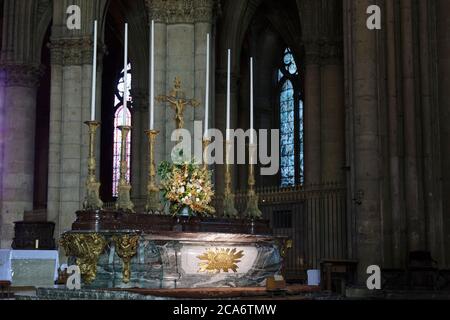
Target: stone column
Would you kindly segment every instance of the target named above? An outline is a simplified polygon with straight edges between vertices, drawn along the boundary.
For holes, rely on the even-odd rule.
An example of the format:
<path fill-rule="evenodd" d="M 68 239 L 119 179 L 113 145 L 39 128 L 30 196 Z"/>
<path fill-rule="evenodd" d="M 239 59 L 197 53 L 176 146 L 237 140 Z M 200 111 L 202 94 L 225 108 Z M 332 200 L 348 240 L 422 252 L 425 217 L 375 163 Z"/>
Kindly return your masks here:
<path fill-rule="evenodd" d="M 42 71 L 39 66 L 31 64 L 5 64 L 0 67 L 2 72 L 0 85 L 2 94 L 0 108 L 2 135 L 2 157 L 0 161 L 3 167 L 0 173 L 2 182 L 2 200 L 0 204 L 1 214 L 0 248 L 9 248 L 14 235 L 14 222 L 22 220 L 23 211 L 33 210 L 34 157 L 36 98 L 37 89 Z"/>
<path fill-rule="evenodd" d="M 450 17 L 448 13 L 450 9 L 450 1 L 438 0 L 436 3 L 437 27 L 437 39 L 438 59 L 439 63 L 438 68 L 438 84 L 440 116 L 439 118 L 440 128 L 440 136 L 441 142 L 440 146 L 442 161 L 442 181 L 443 203 L 444 208 L 443 210 L 446 214 L 443 221 L 445 238 L 443 242 L 446 244 L 445 251 L 446 263 L 447 267 L 450 263 L 450 213 L 450 196 L 450 149 L 448 143 L 450 140 L 450 96 L 448 93 L 450 86 L 450 55 L 448 54 L 450 51 Z"/>
<path fill-rule="evenodd" d="M 305 139 L 304 143 L 305 151 L 305 184 L 307 185 L 319 183 L 321 179 L 321 91 L 320 55 L 320 45 L 316 42 L 309 42 L 305 44 L 305 74 L 304 85 L 305 89 L 304 96 L 304 119 Z"/>
<path fill-rule="evenodd" d="M 349 87 L 348 108 L 351 130 L 353 132 L 351 140 L 347 143 L 352 145 L 351 161 L 351 190 L 353 199 L 359 199 L 350 204 L 354 219 L 354 238 L 355 258 L 359 261 L 358 268 L 358 282 L 364 284 L 366 277 L 366 268 L 371 265 L 382 265 L 382 241 L 380 195 L 380 177 L 381 173 L 380 162 L 381 153 L 379 139 L 378 116 L 377 63 L 377 33 L 368 29 L 366 25 L 366 17 L 364 13 L 373 2 L 369 0 L 345 0 L 344 7 L 345 16 L 344 23 L 345 27 L 344 34 L 348 34 L 350 38 L 346 45 L 347 77 Z"/>
<path fill-rule="evenodd" d="M 33 210 L 34 151 L 35 147 L 35 121 L 37 89 L 42 71 L 40 67 L 42 42 L 49 23 L 48 17 L 51 8 L 48 3 L 35 0 L 23 1 L 6 0 L 1 3 L 3 7 L 2 32 L 3 31 L 0 62 L 0 162 L 1 166 L 0 175 L 0 248 L 9 248 L 14 234 L 13 222 L 22 220 L 23 211 Z"/>
<path fill-rule="evenodd" d="M 392 214 L 391 218 L 392 222 L 392 259 L 393 257 L 392 265 L 397 268 L 402 268 L 405 262 L 407 249 L 406 244 L 406 223 L 404 199 L 404 190 L 402 180 L 402 173 L 400 138 L 401 134 L 399 111 L 398 103 L 402 100 L 399 96 L 397 71 L 398 67 L 398 54 L 396 36 L 398 23 L 395 12 L 395 3 L 389 0 L 386 4 L 386 38 L 387 90 L 387 105 L 388 111 L 387 120 L 389 152 L 389 176 L 391 203 L 390 209 Z"/>
<path fill-rule="evenodd" d="M 337 41 L 327 41 L 322 48 L 321 85 L 322 83 L 321 94 L 322 98 L 320 115 L 321 115 L 320 127 L 321 129 L 320 140 L 321 153 L 321 177 L 322 183 L 338 182 L 342 183 L 344 179 L 345 155 L 345 144 L 344 93 L 344 82 L 341 44 Z"/>
<path fill-rule="evenodd" d="M 51 93 L 51 104 L 49 171 L 49 219 L 57 223 L 55 234 L 58 235 L 70 229 L 71 225 L 74 220 L 76 211 L 81 209 L 85 194 L 85 184 L 87 173 L 88 132 L 84 122 L 90 119 L 91 74 L 92 70 L 92 40 L 88 38 L 76 38 L 72 39 L 53 39 L 51 44 L 52 52 L 52 67 L 53 73 Z M 97 103 L 97 119 L 100 119 L 100 104 Z M 97 87 L 101 87 L 100 81 Z M 97 78 L 101 79 L 100 73 Z"/>
<path fill-rule="evenodd" d="M 436 5 L 436 1 L 422 1 L 418 3 L 419 15 L 420 44 L 419 48 L 421 65 L 420 66 L 421 92 L 423 136 L 423 148 L 424 188 L 423 192 L 424 198 L 424 211 L 426 215 L 426 232 L 429 249 L 432 255 L 438 262 L 440 266 L 446 266 L 445 247 L 445 239 L 443 218 L 444 214 L 442 206 L 442 200 L 441 159 L 439 149 L 440 142 L 439 133 L 439 106 L 437 100 L 437 73 L 435 68 L 435 64 L 431 62 L 436 55 L 437 48 L 434 44 L 436 40 L 436 14 L 435 16 Z"/>
<path fill-rule="evenodd" d="M 167 94 L 173 87 L 175 77 L 179 76 L 182 82 L 182 88 L 188 98 L 195 98 L 202 104 L 195 110 L 188 106 L 184 111 L 185 128 L 194 134 L 194 120 L 203 120 L 205 96 L 206 34 L 211 32 L 213 0 L 181 0 L 168 2 L 159 0 L 157 1 L 146 1 L 150 19 L 155 19 L 155 51 L 156 56 L 155 65 L 155 85 L 156 95 Z M 162 130 L 157 143 L 163 148 L 156 148 L 162 151 L 157 155 L 156 160 L 170 159 L 172 149 L 175 144 L 169 140 L 175 128 L 174 111 L 168 104 L 156 103 L 155 124 Z M 214 38 L 211 33 L 211 50 L 213 51 Z M 211 72 L 213 65 L 213 56 L 211 52 Z M 209 99 L 212 105 L 214 100 L 212 94 Z M 214 85 L 211 84 L 211 91 Z"/>
<path fill-rule="evenodd" d="M 197 100 L 202 102 L 202 107 L 194 109 L 194 120 L 204 122 L 206 85 L 206 44 L 207 34 L 210 34 L 210 91 L 209 89 L 210 96 L 209 100 L 210 106 L 210 113 L 209 125 L 211 129 L 214 123 L 210 121 L 213 119 L 214 101 L 212 93 L 214 88 L 214 79 L 213 75 L 214 59 L 214 48 L 215 38 L 213 33 L 212 35 L 212 26 L 213 10 L 212 6 L 213 2 L 209 0 L 195 0 L 194 4 L 195 50 L 195 97 Z"/>
<path fill-rule="evenodd" d="M 78 0 L 77 4 L 82 8 L 81 30 L 68 30 L 66 24 L 66 11 L 68 6 L 74 3 L 70 0 L 53 1 L 53 22 L 51 39 L 50 43 L 52 76 L 51 81 L 50 130 L 48 205 L 48 219 L 56 224 L 55 235 L 56 239 L 64 232 L 71 229 L 71 225 L 76 218 L 75 212 L 81 209 L 85 194 L 85 185 L 87 173 L 88 129 L 84 122 L 90 120 L 90 111 L 92 76 L 93 21 L 97 18 L 99 29 L 99 44 L 97 78 L 97 98 L 96 119 L 101 120 L 101 90 L 103 46 L 101 42 L 103 38 L 103 24 L 102 19 L 107 0 Z M 98 151 L 97 156 L 99 166 L 101 157 Z M 99 130 L 97 139 L 101 139 Z"/>
<path fill-rule="evenodd" d="M 423 201 L 421 190 L 422 186 L 420 165 L 418 159 L 420 144 L 417 140 L 418 130 L 417 116 L 418 102 L 415 98 L 416 87 L 415 84 L 416 80 L 414 64 L 414 44 L 412 2 L 411 0 L 403 0 L 401 3 L 401 14 L 402 54 L 402 79 L 404 120 L 405 148 L 405 193 L 409 247 L 409 251 L 426 250 L 425 235 L 425 223 Z"/>
<path fill-rule="evenodd" d="M 131 172 L 132 198 L 136 199 L 137 198 L 143 199 L 146 195 L 146 190 L 148 175 L 148 142 L 145 134 L 145 130 L 148 130 L 149 125 L 148 110 L 148 100 L 147 91 L 142 89 L 132 90 L 133 102 L 132 119 L 133 119 L 132 140 L 131 150 L 132 154 L 131 159 Z"/>

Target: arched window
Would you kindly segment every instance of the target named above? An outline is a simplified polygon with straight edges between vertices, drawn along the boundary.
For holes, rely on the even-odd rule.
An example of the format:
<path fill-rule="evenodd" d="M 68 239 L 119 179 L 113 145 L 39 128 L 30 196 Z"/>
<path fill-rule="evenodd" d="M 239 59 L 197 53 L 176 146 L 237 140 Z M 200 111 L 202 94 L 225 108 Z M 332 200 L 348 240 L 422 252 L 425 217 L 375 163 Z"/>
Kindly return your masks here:
<path fill-rule="evenodd" d="M 118 193 L 118 184 L 120 177 L 120 164 L 121 148 L 122 144 L 121 139 L 121 132 L 117 127 L 124 125 L 124 111 L 125 115 L 126 125 L 131 126 L 132 122 L 131 111 L 132 107 L 131 84 L 132 79 L 131 70 L 131 64 L 128 64 L 128 70 L 127 91 L 128 97 L 127 107 L 125 110 L 123 102 L 125 89 L 124 86 L 124 70 L 121 72 L 118 83 L 116 87 L 115 99 L 114 130 L 113 157 L 113 172 L 112 191 L 113 197 L 117 197 Z M 127 155 L 128 169 L 127 178 L 130 179 L 131 153 L 131 134 L 129 134 L 127 138 Z"/>
<path fill-rule="evenodd" d="M 281 172 L 281 187 L 288 187 L 304 183 L 304 154 L 303 131 L 303 102 L 301 98 L 299 75 L 298 68 L 291 50 L 288 48 L 284 51 L 283 60 L 281 67 L 278 71 L 279 94 L 280 114 L 279 112 L 280 126 L 280 146 L 281 150 L 280 154 Z"/>

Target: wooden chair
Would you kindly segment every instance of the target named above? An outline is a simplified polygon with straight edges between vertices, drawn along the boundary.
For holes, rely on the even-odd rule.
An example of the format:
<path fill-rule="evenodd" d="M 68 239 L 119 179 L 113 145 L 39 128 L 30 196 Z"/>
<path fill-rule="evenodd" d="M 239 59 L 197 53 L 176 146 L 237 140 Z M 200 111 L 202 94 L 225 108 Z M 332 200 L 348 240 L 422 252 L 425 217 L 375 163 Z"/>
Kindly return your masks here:
<path fill-rule="evenodd" d="M 437 262 L 433 259 L 430 252 L 426 251 L 413 251 L 415 252 L 410 252 L 409 257 L 407 272 L 408 285 L 410 288 L 419 287 L 431 287 L 436 291 L 438 284 L 437 284 L 439 277 L 439 270 L 437 266 Z"/>
<path fill-rule="evenodd" d="M 0 281 L 0 298 L 5 299 L 7 299 L 11 297 L 11 282 L 9 281 Z"/>
<path fill-rule="evenodd" d="M 343 294 L 347 285 L 353 284 L 355 280 L 356 270 L 358 262 L 354 260 L 348 260 L 329 259 L 321 261 L 321 284 L 322 290 L 333 291 L 333 282 L 335 285 L 334 290 Z"/>

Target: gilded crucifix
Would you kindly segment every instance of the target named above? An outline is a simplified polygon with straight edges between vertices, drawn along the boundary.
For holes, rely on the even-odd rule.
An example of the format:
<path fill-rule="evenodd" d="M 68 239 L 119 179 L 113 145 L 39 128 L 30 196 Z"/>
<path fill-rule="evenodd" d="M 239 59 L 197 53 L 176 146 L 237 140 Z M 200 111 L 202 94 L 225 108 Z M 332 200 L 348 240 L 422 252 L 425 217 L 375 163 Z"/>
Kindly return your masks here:
<path fill-rule="evenodd" d="M 186 106 L 192 106 L 193 108 L 197 107 L 201 104 L 194 99 L 186 99 L 185 94 L 181 89 L 181 81 L 179 77 L 176 77 L 174 83 L 174 87 L 168 95 L 163 95 L 156 97 L 156 101 L 160 102 L 160 103 L 164 102 L 168 102 L 175 111 L 175 117 L 176 125 L 177 129 L 182 129 L 184 126 L 184 112 Z"/>

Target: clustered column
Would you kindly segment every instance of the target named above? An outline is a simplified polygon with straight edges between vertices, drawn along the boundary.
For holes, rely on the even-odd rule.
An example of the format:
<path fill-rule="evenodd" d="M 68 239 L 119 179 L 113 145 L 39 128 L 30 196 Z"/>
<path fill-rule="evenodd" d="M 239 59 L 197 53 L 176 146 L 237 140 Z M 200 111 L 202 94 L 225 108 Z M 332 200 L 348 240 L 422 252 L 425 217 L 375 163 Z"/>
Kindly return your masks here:
<path fill-rule="evenodd" d="M 37 89 L 42 71 L 40 67 L 32 64 L 7 64 L 1 66 L 2 72 L 0 83 L 2 98 L 0 103 L 1 125 L 2 158 L 2 169 L 0 173 L 2 182 L 1 196 L 1 240 L 0 248 L 9 248 L 14 234 L 14 222 L 22 220 L 23 212 L 33 210 L 34 155 L 36 102 Z"/>
<path fill-rule="evenodd" d="M 88 38 L 75 38 L 73 39 L 53 39 L 51 45 L 52 67 L 50 133 L 49 173 L 48 213 L 49 219 L 55 222 L 57 226 L 55 233 L 57 235 L 69 230 L 74 219 L 74 213 L 81 208 L 85 194 L 85 184 L 87 172 L 88 132 L 83 122 L 90 118 L 90 105 L 92 66 L 92 40 Z M 97 76 L 99 88 L 101 76 Z M 99 119 L 100 108 L 97 109 Z"/>

